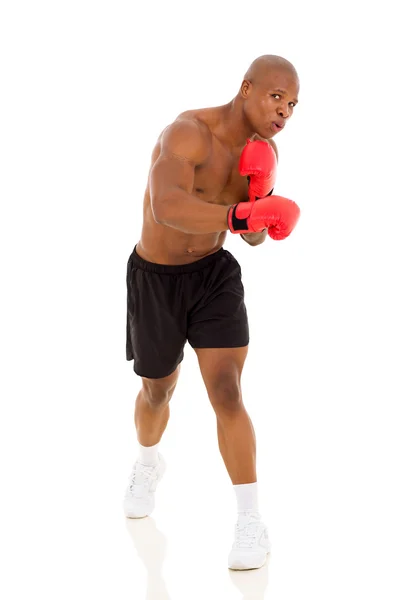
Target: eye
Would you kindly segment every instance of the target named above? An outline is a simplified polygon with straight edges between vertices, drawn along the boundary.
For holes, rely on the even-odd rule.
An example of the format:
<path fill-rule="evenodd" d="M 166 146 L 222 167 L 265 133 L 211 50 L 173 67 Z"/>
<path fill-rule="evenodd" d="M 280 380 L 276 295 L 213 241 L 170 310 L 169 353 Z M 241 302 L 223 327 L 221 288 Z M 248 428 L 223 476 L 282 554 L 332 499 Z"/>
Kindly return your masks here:
<path fill-rule="evenodd" d="M 271 95 L 275 98 L 281 99 L 279 98 L 282 97 L 278 94 L 275 94 Z"/>
<path fill-rule="evenodd" d="M 292 102 L 290 103 L 294 109 L 295 105 L 296 107 L 296 103 Z"/>

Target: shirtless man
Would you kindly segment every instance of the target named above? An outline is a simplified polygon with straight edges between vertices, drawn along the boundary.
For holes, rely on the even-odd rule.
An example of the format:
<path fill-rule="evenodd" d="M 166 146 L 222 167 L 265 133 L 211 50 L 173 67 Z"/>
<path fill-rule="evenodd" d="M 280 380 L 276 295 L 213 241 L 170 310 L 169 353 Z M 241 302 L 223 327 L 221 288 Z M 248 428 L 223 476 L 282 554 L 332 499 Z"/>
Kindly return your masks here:
<path fill-rule="evenodd" d="M 169 418 L 169 402 L 175 389 L 186 340 L 194 348 L 208 395 L 216 416 L 219 448 L 237 496 L 238 514 L 234 543 L 227 562 L 230 569 L 260 568 L 265 562 L 270 546 L 267 530 L 258 511 L 255 434 L 241 395 L 240 379 L 248 349 L 249 337 L 240 266 L 232 255 L 222 247 L 228 230 L 241 236 L 251 246 L 262 244 L 268 235 L 274 239 L 283 239 L 291 233 L 299 217 L 299 209 L 293 201 L 272 194 L 276 171 L 276 145 L 272 139 L 287 123 L 297 102 L 299 80 L 293 65 L 281 57 L 266 55 L 255 60 L 246 73 L 237 96 L 226 105 L 184 112 L 161 133 L 153 152 L 148 183 L 144 199 L 144 222 L 140 240 L 129 258 L 127 272 L 128 303 L 126 359 L 134 361 L 134 372 L 142 378 L 142 387 L 136 400 L 135 419 L 140 455 L 134 466 L 124 500 L 126 517 L 137 518 L 148 516 L 154 510 L 154 492 L 165 470 L 165 463 L 157 448 Z"/>

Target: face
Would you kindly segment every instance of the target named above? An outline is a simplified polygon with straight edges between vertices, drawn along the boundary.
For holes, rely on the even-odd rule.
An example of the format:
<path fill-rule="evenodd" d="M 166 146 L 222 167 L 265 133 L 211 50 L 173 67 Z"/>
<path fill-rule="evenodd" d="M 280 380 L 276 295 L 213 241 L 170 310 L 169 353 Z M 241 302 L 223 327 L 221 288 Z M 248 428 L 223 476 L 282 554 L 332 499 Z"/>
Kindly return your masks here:
<path fill-rule="evenodd" d="M 253 85 L 251 82 L 245 80 L 242 84 L 241 93 L 244 100 L 244 113 L 253 131 L 261 137 L 270 139 L 283 129 L 292 115 L 295 107 L 298 101 L 299 83 L 296 75 L 289 71 L 282 71 L 277 70 L 271 71 L 259 82 Z"/>

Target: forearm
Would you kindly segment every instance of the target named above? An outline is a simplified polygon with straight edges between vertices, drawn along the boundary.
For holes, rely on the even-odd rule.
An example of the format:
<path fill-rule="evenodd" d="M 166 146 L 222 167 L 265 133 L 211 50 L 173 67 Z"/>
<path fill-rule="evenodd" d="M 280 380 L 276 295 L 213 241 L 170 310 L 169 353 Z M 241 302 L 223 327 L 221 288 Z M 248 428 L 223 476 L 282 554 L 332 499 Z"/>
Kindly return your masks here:
<path fill-rule="evenodd" d="M 264 229 L 263 231 L 255 233 L 240 234 L 243 240 L 245 240 L 249 245 L 254 246 L 260 245 L 260 244 L 264 242 L 267 236 L 267 229 Z"/>
<path fill-rule="evenodd" d="M 225 231 L 229 229 L 227 217 L 228 213 L 230 207 L 210 203 L 200 200 L 183 190 L 178 189 L 169 197 L 157 203 L 153 203 L 153 213 L 155 220 L 159 223 L 189 234 L 205 234 Z"/>

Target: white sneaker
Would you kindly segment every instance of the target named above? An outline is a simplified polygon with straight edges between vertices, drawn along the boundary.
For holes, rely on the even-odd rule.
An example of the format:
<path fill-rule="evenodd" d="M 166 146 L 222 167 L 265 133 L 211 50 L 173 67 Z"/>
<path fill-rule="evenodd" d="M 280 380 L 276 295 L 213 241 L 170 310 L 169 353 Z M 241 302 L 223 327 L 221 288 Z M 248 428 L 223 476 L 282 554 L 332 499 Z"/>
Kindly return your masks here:
<path fill-rule="evenodd" d="M 155 466 L 146 466 L 136 461 L 129 479 L 129 484 L 125 494 L 124 503 L 124 508 L 125 516 L 129 518 L 142 518 L 148 516 L 153 512 L 155 505 L 155 490 L 166 469 L 166 465 L 163 458 L 159 453 L 159 463 Z"/>
<path fill-rule="evenodd" d="M 271 546 L 266 526 L 261 522 L 259 513 L 244 513 L 239 515 L 235 530 L 235 540 L 229 555 L 228 562 L 228 568 L 235 570 L 239 570 L 256 569 L 261 567 L 266 563 L 267 555 L 270 552 Z"/>

